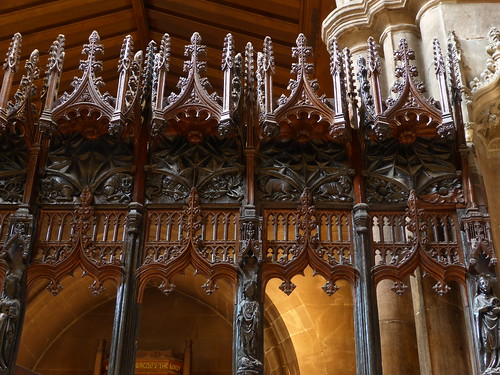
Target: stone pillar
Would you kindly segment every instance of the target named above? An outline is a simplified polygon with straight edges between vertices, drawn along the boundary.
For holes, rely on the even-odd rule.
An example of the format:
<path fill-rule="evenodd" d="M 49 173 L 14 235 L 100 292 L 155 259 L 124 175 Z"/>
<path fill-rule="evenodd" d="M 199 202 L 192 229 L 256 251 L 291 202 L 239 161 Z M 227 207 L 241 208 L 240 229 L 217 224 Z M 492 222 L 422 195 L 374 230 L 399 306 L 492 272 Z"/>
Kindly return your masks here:
<path fill-rule="evenodd" d="M 424 297 L 425 309 L 422 313 L 426 315 L 427 328 L 427 332 L 429 343 L 429 350 L 433 374 L 443 374 L 466 375 L 472 374 L 471 367 L 469 361 L 469 353 L 467 339 L 467 334 L 465 327 L 463 305 L 461 298 L 460 286 L 456 283 L 451 283 L 451 289 L 445 294 L 441 296 L 433 290 L 433 286 L 437 283 L 430 277 L 424 277 L 422 280 L 422 286 Z"/>
<path fill-rule="evenodd" d="M 136 202 L 132 202 L 129 206 L 129 212 L 127 220 L 125 246 L 125 255 L 124 264 L 125 272 L 121 284 L 118 289 L 117 296 L 113 329 L 110 352 L 110 358 L 108 375 L 133 375 L 135 371 L 136 342 L 138 333 L 140 313 L 140 306 L 137 302 L 137 293 L 136 270 L 141 258 L 141 242 L 142 205 Z"/>
<path fill-rule="evenodd" d="M 263 295 L 261 275 L 261 252 L 259 224 L 257 218 L 242 218 L 241 225 L 241 239 L 239 255 L 238 286 L 235 309 L 233 331 L 233 350 L 234 354 L 233 373 L 237 375 L 264 375 L 264 326 Z"/>
<path fill-rule="evenodd" d="M 414 317 L 412 306 L 412 294 L 408 291 L 400 296 L 392 290 L 393 284 L 393 280 L 383 280 L 377 284 L 377 297 L 379 309 L 379 318 L 382 354 L 383 375 L 397 375 L 401 374 L 410 375 L 420 375 L 418 354 L 415 330 Z"/>
<path fill-rule="evenodd" d="M 99 339 L 98 344 L 97 350 L 96 351 L 96 355 L 93 375 L 101 375 L 102 373 L 102 369 L 104 354 L 105 350 L 106 342 L 104 339 Z"/>
<path fill-rule="evenodd" d="M 360 273 L 359 277 L 356 282 L 355 291 L 354 320 L 356 355 L 356 366 L 358 375 L 363 375 L 367 374 L 376 375 L 382 375 L 380 341 L 380 337 L 379 328 L 377 320 L 378 315 L 377 308 L 377 303 L 375 295 L 375 288 L 372 277 L 371 272 L 373 265 L 373 259 L 371 247 L 371 233 L 369 224 L 370 220 L 368 212 L 368 205 L 360 203 L 354 206 L 353 210 L 354 230 L 355 228 L 354 244 L 355 264 Z"/>

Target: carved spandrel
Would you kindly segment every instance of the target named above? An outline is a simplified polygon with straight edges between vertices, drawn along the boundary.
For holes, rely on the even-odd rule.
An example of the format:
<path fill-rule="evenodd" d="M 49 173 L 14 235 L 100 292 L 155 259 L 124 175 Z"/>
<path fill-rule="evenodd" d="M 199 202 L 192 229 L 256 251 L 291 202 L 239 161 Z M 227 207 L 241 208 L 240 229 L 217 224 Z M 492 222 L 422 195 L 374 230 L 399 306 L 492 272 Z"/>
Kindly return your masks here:
<path fill-rule="evenodd" d="M 119 141 L 107 134 L 95 139 L 89 139 L 79 134 L 63 135 L 55 133 L 51 144 L 51 148 L 48 155 L 46 167 L 41 179 L 39 199 L 41 203 L 60 204 L 74 203 L 78 201 L 78 196 L 82 190 L 85 183 L 89 186 L 97 204 L 126 204 L 130 203 L 133 184 L 133 178 L 131 172 L 131 164 L 133 159 L 132 142 Z"/>
<path fill-rule="evenodd" d="M 419 198 L 428 203 L 435 204 L 464 204 L 464 195 L 460 173 L 457 169 L 456 158 L 448 142 L 439 138 L 429 139 L 418 137 L 410 144 L 406 145 L 402 144 L 396 139 L 390 138 L 382 142 L 369 142 L 366 150 L 367 170 L 365 171 L 367 199 L 369 203 L 390 203 L 395 204 L 404 203 L 410 189 L 415 189 Z"/>
<path fill-rule="evenodd" d="M 352 170 L 347 165 L 345 148 L 341 145 L 331 142 L 325 142 L 311 141 L 307 143 L 298 143 L 291 140 L 277 143 L 273 142 L 263 143 L 261 147 L 259 166 L 257 170 L 257 188 L 261 199 L 268 201 L 298 201 L 300 194 L 305 188 L 309 189 L 316 201 L 345 202 L 353 202 Z"/>
<path fill-rule="evenodd" d="M 196 187 L 201 199 L 205 202 L 240 202 L 243 198 L 243 166 L 241 156 L 236 151 L 242 146 L 230 138 L 206 137 L 202 143 L 187 143 L 182 136 L 166 137 L 158 136 L 156 146 L 153 150 L 151 163 L 147 168 L 147 174 L 145 194 L 149 203 L 166 203 L 181 202 L 186 199 L 192 187 Z"/>

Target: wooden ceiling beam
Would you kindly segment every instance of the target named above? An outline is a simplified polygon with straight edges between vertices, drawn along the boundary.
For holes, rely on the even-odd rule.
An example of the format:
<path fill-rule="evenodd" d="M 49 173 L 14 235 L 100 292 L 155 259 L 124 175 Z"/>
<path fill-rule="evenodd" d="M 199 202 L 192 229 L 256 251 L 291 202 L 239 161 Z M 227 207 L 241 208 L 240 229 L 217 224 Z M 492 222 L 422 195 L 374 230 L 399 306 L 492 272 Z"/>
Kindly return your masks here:
<path fill-rule="evenodd" d="M 147 18 L 143 0 L 132 0 L 133 11 L 138 33 L 138 40 L 140 48 L 144 51 L 146 51 L 147 45 L 151 38 L 149 31 L 149 26 Z"/>

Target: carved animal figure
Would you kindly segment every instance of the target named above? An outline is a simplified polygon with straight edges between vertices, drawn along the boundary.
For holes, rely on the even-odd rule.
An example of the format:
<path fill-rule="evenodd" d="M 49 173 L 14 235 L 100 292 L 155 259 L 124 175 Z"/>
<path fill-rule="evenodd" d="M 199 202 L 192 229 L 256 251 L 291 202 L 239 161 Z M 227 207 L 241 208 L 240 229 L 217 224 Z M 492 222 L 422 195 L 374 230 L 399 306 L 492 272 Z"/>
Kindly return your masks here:
<path fill-rule="evenodd" d="M 58 176 L 49 176 L 41 180 L 43 181 L 41 183 L 42 196 L 49 202 L 68 202 L 72 201 L 75 194 L 75 189 L 67 180 L 62 177 Z"/>
<path fill-rule="evenodd" d="M 288 195 L 292 193 L 293 189 L 290 183 L 284 180 L 283 180 L 276 178 L 270 178 L 265 184 L 263 188 L 263 191 L 267 194 L 283 193 Z"/>
<path fill-rule="evenodd" d="M 123 173 L 119 173 L 114 175 L 110 177 L 105 181 L 104 186 L 102 192 L 105 197 L 107 202 L 126 202 L 130 201 L 130 195 L 132 191 L 132 186 L 133 180 L 132 176 Z"/>
<path fill-rule="evenodd" d="M 350 179 L 346 176 L 342 176 L 338 179 L 324 184 L 319 187 L 319 192 L 322 197 L 327 197 L 344 198 L 351 192 L 352 186 Z"/>

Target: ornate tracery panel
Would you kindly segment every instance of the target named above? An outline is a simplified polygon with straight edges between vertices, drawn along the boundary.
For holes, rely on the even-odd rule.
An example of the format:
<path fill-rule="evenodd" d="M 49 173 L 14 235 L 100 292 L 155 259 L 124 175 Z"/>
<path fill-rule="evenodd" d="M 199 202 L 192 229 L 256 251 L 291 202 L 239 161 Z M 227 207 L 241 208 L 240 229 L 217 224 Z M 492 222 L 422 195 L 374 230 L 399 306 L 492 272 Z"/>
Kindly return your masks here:
<path fill-rule="evenodd" d="M 202 288 L 209 294 L 215 292 L 217 288 L 216 279 L 222 276 L 236 281 L 236 255 L 239 238 L 239 210 L 235 208 L 203 208 L 199 205 L 200 200 L 194 188 L 188 198 L 188 205 L 184 210 L 174 209 L 151 209 L 147 211 L 145 241 L 142 264 L 138 271 L 140 294 L 140 299 L 145 288 L 150 281 L 155 282 L 163 292 L 168 294 L 176 286 L 171 282 L 174 275 L 183 271 L 188 265 L 192 265 L 197 271 L 206 276 L 207 280 Z"/>
<path fill-rule="evenodd" d="M 336 279 L 345 278 L 353 282 L 357 273 L 354 264 L 351 211 L 317 209 L 311 205 L 311 194 L 306 190 L 301 197 L 301 204 L 297 210 L 287 209 L 264 209 L 263 238 L 263 277 L 265 282 L 274 276 L 280 278 L 284 281 L 280 287 L 285 293 L 290 294 L 296 286 L 290 281 L 292 277 L 301 273 L 309 265 L 319 274 L 323 276 L 328 281 L 323 288 L 327 294 L 332 295 L 338 288 L 335 284 Z"/>
<path fill-rule="evenodd" d="M 450 290 L 445 281 L 450 280 L 465 281 L 465 262 L 459 236 L 460 226 L 456 213 L 452 210 L 444 211 L 418 209 L 415 211 L 410 208 L 405 212 L 387 212 L 378 211 L 372 213 L 372 245 L 375 258 L 374 277 L 376 282 L 388 277 L 395 281 L 393 289 L 397 294 L 403 294 L 408 287 L 401 281 L 419 266 L 436 279 L 437 283 L 434 288 L 438 293 L 443 294 Z"/>

